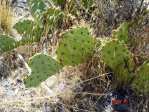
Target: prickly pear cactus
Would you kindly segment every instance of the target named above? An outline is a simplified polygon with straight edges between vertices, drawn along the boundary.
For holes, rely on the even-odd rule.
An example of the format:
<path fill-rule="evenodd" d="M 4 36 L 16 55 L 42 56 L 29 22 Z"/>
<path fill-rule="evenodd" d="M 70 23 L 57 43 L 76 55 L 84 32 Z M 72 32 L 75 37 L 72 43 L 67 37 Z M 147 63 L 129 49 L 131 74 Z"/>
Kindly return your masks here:
<path fill-rule="evenodd" d="M 29 0 L 28 3 L 30 7 L 32 15 L 38 20 L 42 19 L 41 18 L 41 14 L 45 11 L 47 7 L 44 1 L 45 0 Z"/>
<path fill-rule="evenodd" d="M 12 38 L 8 36 L 4 35 L 0 35 L 0 53 L 6 52 L 11 50 L 15 48 L 16 46 L 16 41 Z"/>
<path fill-rule="evenodd" d="M 34 56 L 30 59 L 29 64 L 30 67 L 32 71 L 30 76 L 24 80 L 25 86 L 28 87 L 37 87 L 41 82 L 46 80 L 49 76 L 53 75 L 59 71 L 61 67 L 62 66 L 58 64 L 54 59 L 47 55 L 43 54 L 38 54 Z"/>
<path fill-rule="evenodd" d="M 147 94 L 148 96 L 149 92 L 149 61 L 146 61 L 144 64 L 139 67 L 139 71 L 138 69 L 136 76 L 137 75 L 133 83 L 132 84 L 133 88 L 134 88 L 140 93 Z"/>
<path fill-rule="evenodd" d="M 19 34 L 23 37 L 21 41 L 17 43 L 19 43 L 19 45 L 32 44 L 33 42 L 37 42 L 41 40 L 40 39 L 42 35 L 42 27 L 39 26 L 34 23 L 33 21 L 29 20 L 25 20 L 21 21 L 15 24 L 14 28 L 16 29 Z"/>
<path fill-rule="evenodd" d="M 60 40 L 59 45 L 57 49 L 57 58 L 62 65 L 76 65 L 84 62 L 92 55 L 94 46 L 94 41 L 87 28 L 81 27 L 82 28 L 78 28 L 80 27 L 72 29 L 71 30 L 66 32 L 62 35 L 62 39 Z"/>
<path fill-rule="evenodd" d="M 21 35 L 27 36 L 27 34 L 31 32 L 32 28 L 33 28 L 34 22 L 30 20 L 24 20 L 22 21 L 21 21 L 15 24 L 14 28 L 19 32 L 17 33 L 23 34 Z"/>
<path fill-rule="evenodd" d="M 113 37 L 124 43 L 127 43 L 128 41 L 128 37 L 129 27 L 129 23 L 125 22 L 121 24 L 117 29 L 113 31 Z"/>
<path fill-rule="evenodd" d="M 129 80 L 131 76 L 131 74 L 134 68 L 134 63 L 132 59 L 133 59 L 131 54 L 127 48 L 126 47 L 126 46 L 120 43 L 118 42 L 120 41 L 113 40 L 111 41 L 106 43 L 103 47 L 101 51 L 101 57 L 104 63 L 110 67 L 113 71 L 115 75 L 114 79 L 118 82 L 116 83 L 120 85 L 120 83 L 123 84 L 129 82 Z"/>
<path fill-rule="evenodd" d="M 125 59 L 126 61 L 131 59 L 131 54 L 128 49 L 127 49 L 125 45 L 122 44 L 115 40 L 113 40 L 111 41 L 106 43 L 105 46 L 104 45 L 101 51 L 102 58 L 105 63 L 110 67 L 114 69 L 115 68 L 119 65 L 122 64 L 124 65 L 125 63 Z"/>

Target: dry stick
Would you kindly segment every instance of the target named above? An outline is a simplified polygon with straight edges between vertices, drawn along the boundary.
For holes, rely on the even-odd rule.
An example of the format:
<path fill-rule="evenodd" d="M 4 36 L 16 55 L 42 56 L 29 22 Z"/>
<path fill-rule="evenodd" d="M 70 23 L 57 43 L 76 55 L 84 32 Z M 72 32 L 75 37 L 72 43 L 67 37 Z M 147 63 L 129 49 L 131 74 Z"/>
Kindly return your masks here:
<path fill-rule="evenodd" d="M 113 72 L 108 72 L 110 73 L 107 73 L 94 77 L 81 82 L 76 84 L 71 87 L 69 87 L 69 89 L 73 89 L 74 86 L 78 86 L 82 84 L 93 80 L 98 78 L 109 74 Z M 104 94 L 98 94 L 99 96 L 104 95 Z M 87 93 L 90 94 L 92 93 Z M 94 92 L 93 94 L 95 95 Z M 87 94 L 86 92 L 85 94 Z M 96 93 L 96 95 L 97 95 L 97 94 Z M 107 94 L 105 94 L 105 95 L 106 95 Z"/>
<path fill-rule="evenodd" d="M 99 96 L 103 96 L 107 94 L 101 94 L 95 93 L 83 92 L 77 92 L 74 94 L 79 94 L 88 95 Z"/>
<path fill-rule="evenodd" d="M 108 72 L 110 73 L 107 73 L 100 75 L 99 76 L 88 79 L 77 84 L 75 85 L 81 85 L 82 84 L 90 81 L 98 78 L 109 74 L 113 72 Z"/>

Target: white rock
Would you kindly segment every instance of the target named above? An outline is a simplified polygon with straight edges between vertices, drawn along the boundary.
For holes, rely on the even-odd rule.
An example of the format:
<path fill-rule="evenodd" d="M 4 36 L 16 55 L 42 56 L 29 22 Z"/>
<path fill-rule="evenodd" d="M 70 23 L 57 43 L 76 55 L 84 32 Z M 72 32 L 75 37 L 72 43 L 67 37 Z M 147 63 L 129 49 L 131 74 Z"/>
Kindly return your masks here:
<path fill-rule="evenodd" d="M 49 88 L 53 88 L 57 82 L 58 80 L 57 76 L 55 75 L 54 75 L 50 77 L 46 80 L 45 84 L 46 82 L 46 84 Z"/>

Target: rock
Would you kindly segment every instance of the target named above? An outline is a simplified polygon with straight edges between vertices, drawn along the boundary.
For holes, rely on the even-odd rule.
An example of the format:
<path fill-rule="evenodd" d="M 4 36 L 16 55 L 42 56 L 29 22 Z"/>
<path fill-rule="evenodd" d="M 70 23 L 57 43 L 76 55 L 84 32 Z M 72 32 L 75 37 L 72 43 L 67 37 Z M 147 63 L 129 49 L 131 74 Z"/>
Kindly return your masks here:
<path fill-rule="evenodd" d="M 13 109 L 8 110 L 8 112 L 24 112 L 24 110 L 22 109 L 13 108 Z"/>
<path fill-rule="evenodd" d="M 28 16 L 29 15 L 29 11 L 27 10 L 29 10 L 27 2 L 27 0 L 11 0 L 11 6 L 13 7 L 15 14 L 18 18 L 22 18 Z"/>

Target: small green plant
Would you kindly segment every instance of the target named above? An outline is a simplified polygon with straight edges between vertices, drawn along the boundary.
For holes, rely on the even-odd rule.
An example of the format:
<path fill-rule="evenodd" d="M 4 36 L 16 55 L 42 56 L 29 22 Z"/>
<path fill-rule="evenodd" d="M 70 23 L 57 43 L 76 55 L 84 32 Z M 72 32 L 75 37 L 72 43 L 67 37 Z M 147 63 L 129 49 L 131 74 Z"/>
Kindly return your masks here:
<path fill-rule="evenodd" d="M 87 28 L 81 27 L 82 28 L 77 28 L 71 29 L 71 30 L 66 32 L 62 35 L 62 39 L 60 40 L 59 45 L 57 49 L 57 58 L 59 62 L 63 65 L 76 65 L 84 62 L 92 55 L 94 46 L 94 41 Z"/>
<path fill-rule="evenodd" d="M 53 75 L 58 72 L 61 68 L 62 66 L 56 61 L 51 57 L 47 55 L 43 54 L 37 54 L 31 58 L 29 62 L 29 65 L 32 71 L 30 76 L 24 80 L 26 87 L 37 87 L 41 82 L 46 80 L 46 79 L 52 75 Z"/>

